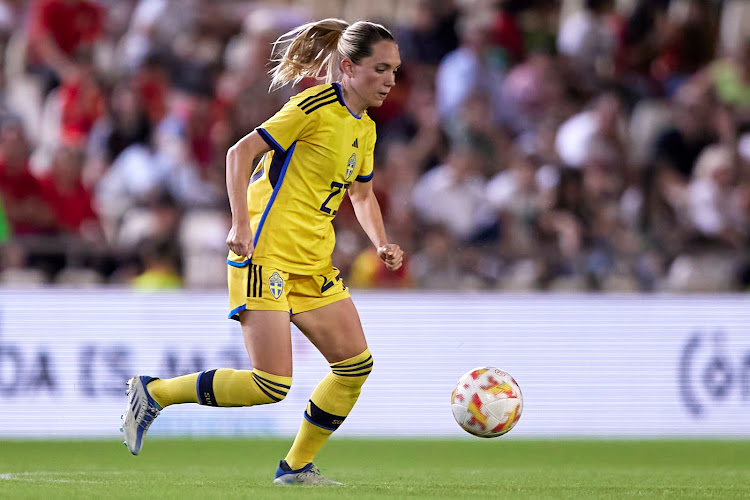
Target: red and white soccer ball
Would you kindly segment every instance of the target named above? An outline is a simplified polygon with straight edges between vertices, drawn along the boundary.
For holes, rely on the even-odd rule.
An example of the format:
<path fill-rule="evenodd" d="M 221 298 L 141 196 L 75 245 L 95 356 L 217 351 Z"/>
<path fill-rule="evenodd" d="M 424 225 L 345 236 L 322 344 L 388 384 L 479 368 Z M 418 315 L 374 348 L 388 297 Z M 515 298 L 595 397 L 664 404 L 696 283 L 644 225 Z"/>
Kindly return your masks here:
<path fill-rule="evenodd" d="M 504 371 L 494 367 L 480 367 L 469 371 L 460 378 L 451 396 L 451 404 L 453 416 L 459 425 L 467 432 L 478 437 L 489 438 L 500 436 L 510 431 L 518 421 L 522 413 L 523 403 L 521 391 L 518 385 L 511 375 Z"/>

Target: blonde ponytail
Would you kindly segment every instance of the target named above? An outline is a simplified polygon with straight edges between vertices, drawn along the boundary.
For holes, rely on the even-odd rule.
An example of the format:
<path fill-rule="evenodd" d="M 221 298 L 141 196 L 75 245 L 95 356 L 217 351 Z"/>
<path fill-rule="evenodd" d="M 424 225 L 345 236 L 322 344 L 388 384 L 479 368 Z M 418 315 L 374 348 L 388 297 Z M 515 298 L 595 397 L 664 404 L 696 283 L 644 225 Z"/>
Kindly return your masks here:
<path fill-rule="evenodd" d="M 330 18 L 316 22 L 308 23 L 282 35 L 273 43 L 272 60 L 276 65 L 270 72 L 272 79 L 270 91 L 290 83 L 295 84 L 307 77 L 322 79 L 321 75 L 325 69 L 325 77 L 327 82 L 333 82 L 337 78 L 339 69 L 339 52 L 338 48 L 339 40 L 349 24 L 341 19 Z"/>

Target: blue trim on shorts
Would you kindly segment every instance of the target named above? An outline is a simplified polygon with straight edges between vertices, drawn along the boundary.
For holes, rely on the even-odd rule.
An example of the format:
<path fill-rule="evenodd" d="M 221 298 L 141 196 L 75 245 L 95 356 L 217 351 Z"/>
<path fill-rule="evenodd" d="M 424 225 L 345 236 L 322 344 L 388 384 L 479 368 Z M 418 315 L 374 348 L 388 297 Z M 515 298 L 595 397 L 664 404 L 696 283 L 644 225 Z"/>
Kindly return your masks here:
<path fill-rule="evenodd" d="M 228 319 L 234 319 L 238 321 L 239 321 L 239 313 L 245 310 L 246 310 L 246 304 L 242 304 L 244 305 L 239 306 L 231 311 L 230 312 L 228 316 Z"/>
<path fill-rule="evenodd" d="M 245 267 L 249 265 L 251 261 L 251 259 L 247 259 L 244 261 L 240 263 L 235 262 L 229 259 L 227 259 L 227 264 L 233 267 L 240 268 Z"/>
<path fill-rule="evenodd" d="M 286 153 L 286 157 L 283 164 L 279 177 L 269 201 L 263 213 L 254 236 L 253 245 L 257 247 L 259 237 L 261 233 L 263 226 L 277 195 L 281 187 L 289 164 L 294 152 L 297 141 L 295 141 L 290 147 Z"/>

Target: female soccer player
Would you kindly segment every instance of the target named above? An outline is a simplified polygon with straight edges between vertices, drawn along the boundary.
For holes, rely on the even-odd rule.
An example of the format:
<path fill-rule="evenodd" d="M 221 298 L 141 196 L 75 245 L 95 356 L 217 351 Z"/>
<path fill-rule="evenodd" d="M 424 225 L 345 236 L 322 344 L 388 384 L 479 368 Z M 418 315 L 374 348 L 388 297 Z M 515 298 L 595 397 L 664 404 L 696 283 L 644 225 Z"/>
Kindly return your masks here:
<path fill-rule="evenodd" d="M 324 73 L 328 83 L 307 89 L 292 98 L 280 111 L 232 147 L 227 154 L 227 186 L 233 222 L 227 239 L 230 318 L 239 319 L 253 370 L 217 369 L 164 380 L 140 375 L 129 380 L 129 399 L 123 426 L 126 444 L 133 455 L 139 453 L 148 427 L 165 406 L 188 402 L 214 406 L 248 406 L 280 402 L 289 391 L 292 380 L 291 320 L 329 361 L 332 370 L 315 389 L 307 405 L 301 427 L 287 456 L 279 464 L 274 482 L 280 484 L 340 484 L 323 477 L 311 462 L 332 432 L 338 428 L 350 412 L 373 365 L 357 312 L 331 256 L 336 239 L 331 223 L 344 196 L 348 191 L 356 216 L 389 271 L 401 267 L 403 251 L 387 239 L 380 209 L 372 188 L 375 125 L 365 112 L 368 107 L 381 105 L 394 85 L 400 61 L 398 48 L 390 32 L 380 25 L 361 21 L 351 25 L 334 18 L 300 26 L 279 38 L 275 46 L 284 49 L 272 73 L 272 89 Z M 251 162 L 262 154 L 262 159 L 253 171 Z"/>

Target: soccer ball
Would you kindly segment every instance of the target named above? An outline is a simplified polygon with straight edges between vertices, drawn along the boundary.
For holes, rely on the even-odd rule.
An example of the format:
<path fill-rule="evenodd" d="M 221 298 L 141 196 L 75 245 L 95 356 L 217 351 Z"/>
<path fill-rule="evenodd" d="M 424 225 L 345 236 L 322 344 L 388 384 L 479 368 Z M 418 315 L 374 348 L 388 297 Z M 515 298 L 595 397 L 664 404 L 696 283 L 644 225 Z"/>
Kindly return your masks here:
<path fill-rule="evenodd" d="M 451 405 L 453 415 L 459 426 L 472 435 L 485 438 L 498 437 L 510 431 L 518 421 L 522 413 L 523 405 L 521 390 L 511 375 L 504 371 L 494 367 L 480 367 L 472 370 L 463 375 L 459 380 L 451 395 Z"/>

